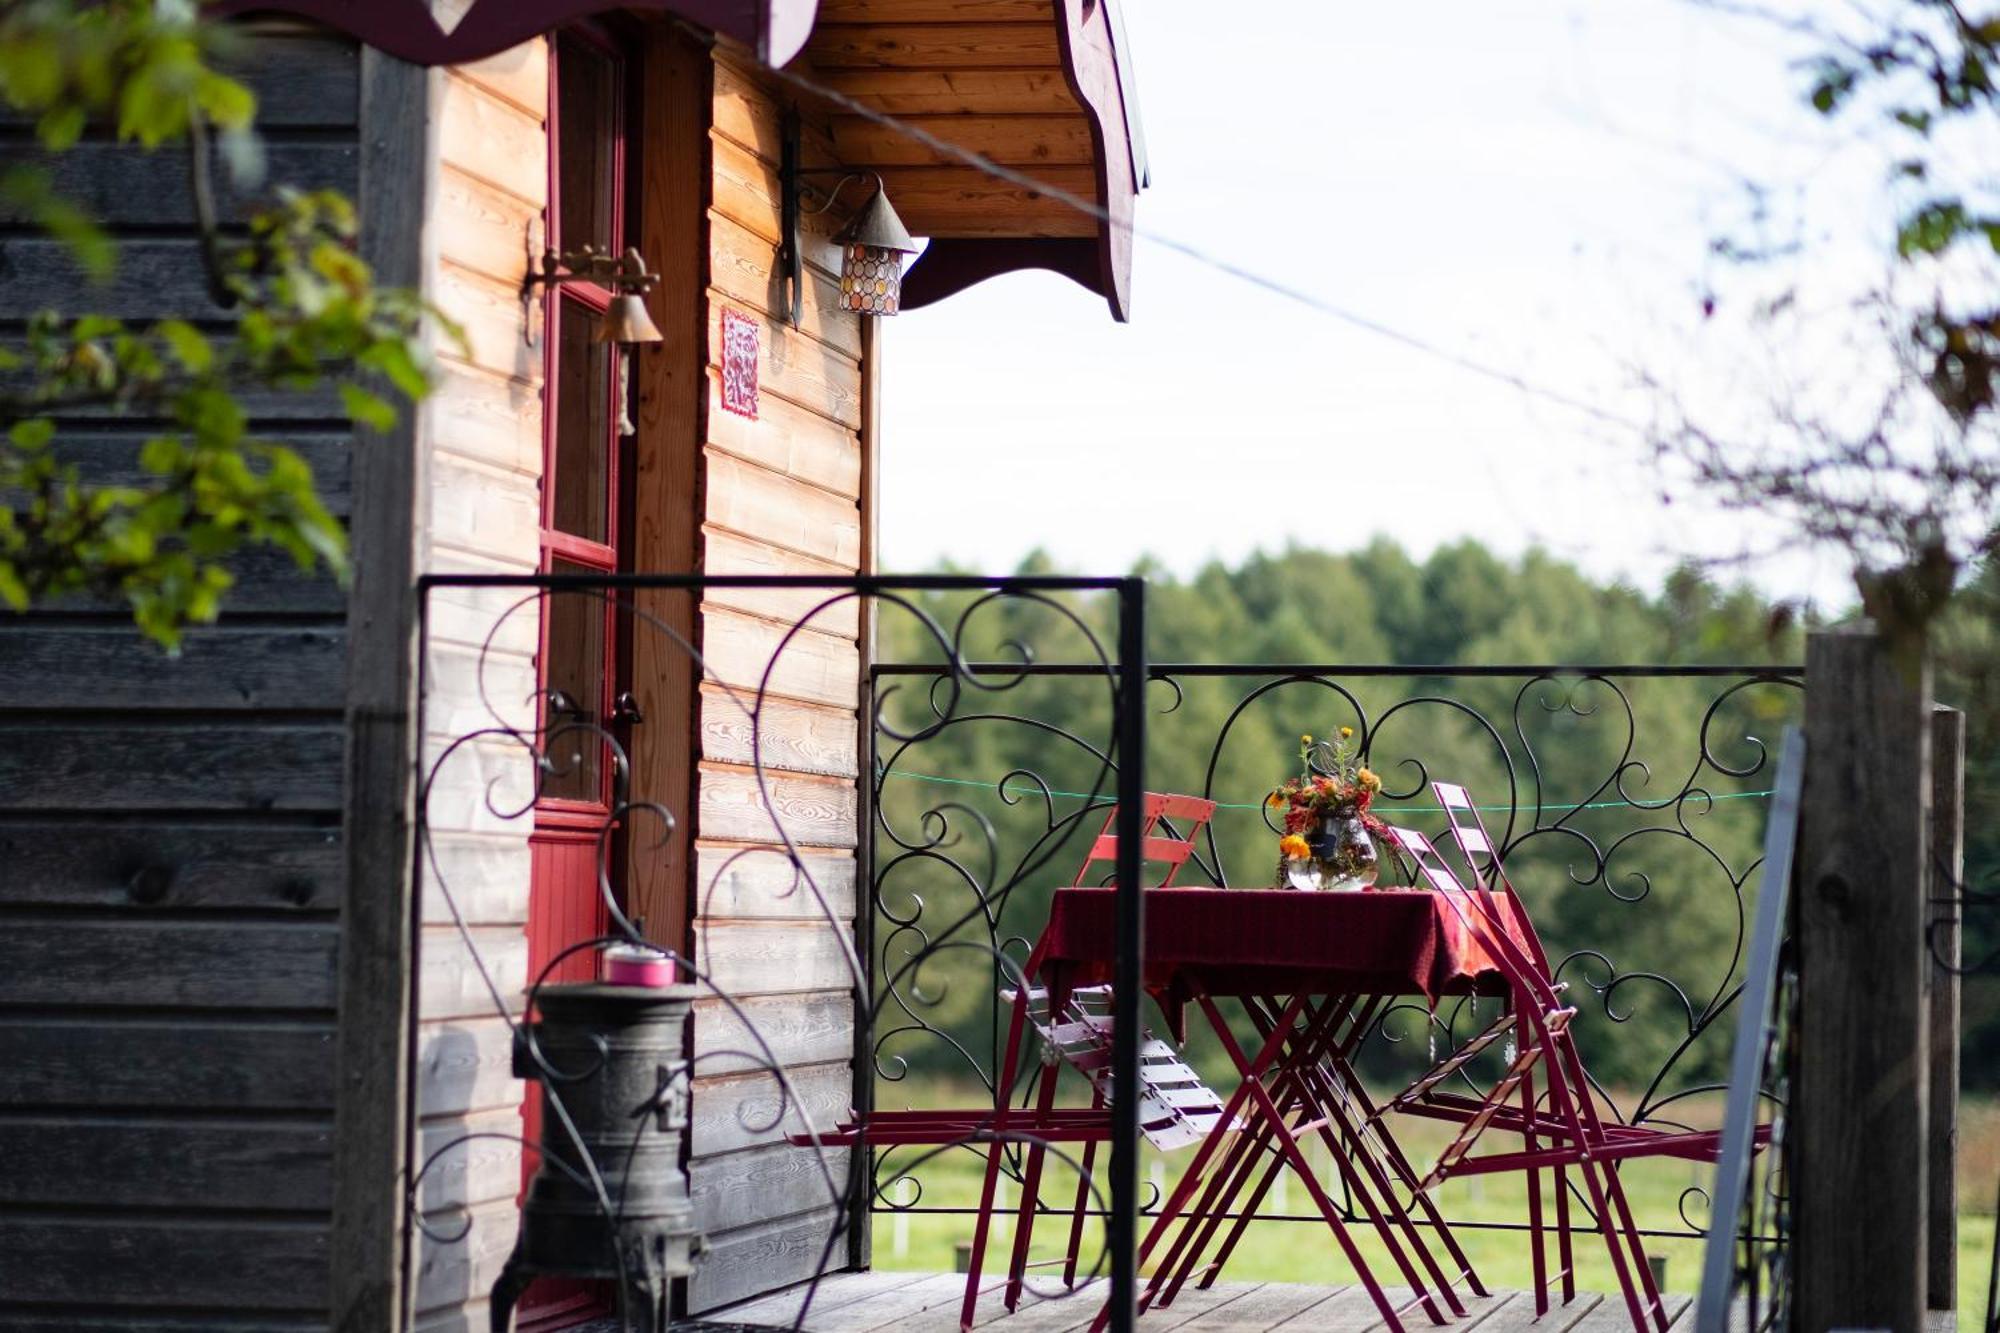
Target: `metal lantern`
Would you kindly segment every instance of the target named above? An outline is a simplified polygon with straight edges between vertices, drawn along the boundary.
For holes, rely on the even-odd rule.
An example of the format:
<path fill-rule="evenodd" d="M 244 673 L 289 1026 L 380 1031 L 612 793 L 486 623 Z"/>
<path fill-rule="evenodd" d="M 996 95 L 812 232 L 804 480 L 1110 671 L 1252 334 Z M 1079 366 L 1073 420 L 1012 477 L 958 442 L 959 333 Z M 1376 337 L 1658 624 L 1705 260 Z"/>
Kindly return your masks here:
<path fill-rule="evenodd" d="M 683 1050 L 694 986 L 654 988 L 591 983 L 543 986 L 534 997 L 540 1021 L 516 1031 L 515 1074 L 540 1081 L 543 1155 L 523 1205 L 519 1240 L 492 1292 L 491 1327 L 504 1333 L 516 1302 L 533 1277 L 553 1275 L 618 1282 L 630 1326 L 647 1333 L 664 1331 L 671 1278 L 689 1275 L 703 1246 L 694 1228 L 682 1153 L 688 1122 L 688 1069 Z"/>
<path fill-rule="evenodd" d="M 879 316 L 895 315 L 899 310 L 903 256 L 916 252 L 916 245 L 889 202 L 878 180 L 877 190 L 867 205 L 835 238 L 842 247 L 839 307 L 844 310 Z"/>

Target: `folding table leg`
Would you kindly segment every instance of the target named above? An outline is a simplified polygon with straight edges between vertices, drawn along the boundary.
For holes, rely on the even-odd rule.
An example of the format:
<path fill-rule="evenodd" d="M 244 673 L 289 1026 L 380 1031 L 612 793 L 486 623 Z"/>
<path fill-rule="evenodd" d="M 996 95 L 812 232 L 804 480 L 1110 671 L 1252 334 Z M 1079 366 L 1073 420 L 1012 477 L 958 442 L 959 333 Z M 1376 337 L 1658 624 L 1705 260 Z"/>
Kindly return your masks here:
<path fill-rule="evenodd" d="M 1192 1237 L 1163 1293 L 1160 1304 L 1169 1306 L 1187 1279 L 1199 1268 L 1203 1275 L 1199 1288 L 1211 1286 L 1226 1262 L 1235 1238 L 1247 1225 L 1281 1172 L 1289 1168 L 1284 1156 L 1271 1147 L 1271 1133 L 1262 1127 L 1254 1137 L 1247 1133 L 1241 1136 L 1245 1146 L 1229 1188 L 1215 1206 L 1206 1210 L 1199 1235 L 1193 1235 L 1194 1222 L 1190 1220 L 1180 1239 L 1185 1243 Z M 1265 1171 L 1238 1211 L 1229 1240 L 1208 1263 L 1202 1264 L 1200 1260 L 1243 1189 L 1263 1162 Z"/>
<path fill-rule="evenodd" d="M 1362 1132 L 1372 1130 L 1382 1146 L 1383 1155 L 1398 1181 L 1411 1195 L 1413 1205 L 1445 1247 L 1446 1253 L 1474 1295 L 1482 1297 L 1490 1295 L 1448 1223 L 1430 1196 L 1417 1188 L 1421 1178 L 1382 1119 L 1383 1112 L 1372 1100 L 1351 1062 L 1352 1051 L 1383 1001 L 1378 997 L 1370 1000 L 1354 1017 L 1345 1040 L 1328 1054 L 1329 1075 L 1349 1091 L 1360 1111 Z"/>
<path fill-rule="evenodd" d="M 1175 1244 L 1157 1271 L 1171 1275 L 1158 1304 L 1169 1305 L 1193 1270 L 1245 1184 L 1255 1172 L 1258 1157 L 1276 1133 L 1289 1131 L 1261 1125 L 1257 1130 L 1240 1135 L 1222 1169 L 1217 1172 L 1207 1195 L 1176 1238 Z M 1286 1160 L 1280 1153 L 1274 1157 L 1251 1202 L 1240 1211 L 1230 1243 L 1208 1267 L 1202 1286 L 1210 1286 L 1233 1244 Z M 1266 1046 L 1279 1034 L 1288 1046 L 1291 1041 L 1281 1024 L 1246 999 L 1246 1006 Z M 1306 1039 L 1336 1025 L 1345 1005 L 1314 1011 L 1306 1026 Z M 1298 1099 L 1299 1085 L 1294 1084 L 1287 1093 L 1281 1112 L 1289 1116 L 1300 1103 Z M 1273 1000 L 1263 1002 L 1276 1012 L 1281 1006 Z M 1311 1006 L 1300 1004 L 1301 1014 Z"/>
<path fill-rule="evenodd" d="M 1271 1137 L 1271 1131 L 1260 1123 L 1256 1130 L 1241 1132 L 1210 1175 L 1210 1182 L 1201 1200 L 1190 1210 L 1166 1255 L 1160 1261 L 1155 1271 L 1172 1275 L 1156 1302 L 1163 1307 L 1169 1306 L 1208 1242 L 1223 1215 L 1256 1170 L 1259 1158 Z M 1273 1158 L 1274 1169 L 1283 1158 Z"/>
<path fill-rule="evenodd" d="M 1338 1211 L 1318 1181 L 1295 1141 L 1283 1130 L 1281 1118 L 1261 1080 L 1261 1070 L 1251 1070 L 1232 1034 L 1208 995 L 1197 997 L 1233 1062 L 1245 1072 L 1244 1085 L 1259 1112 L 1280 1129 L 1277 1142 L 1320 1209 L 1348 1261 L 1368 1291 L 1390 1333 L 1407 1333 L 1404 1325 L 1369 1268 L 1342 1221 Z M 1422 1303 L 1434 1324 L 1446 1322 L 1426 1295 Z M 1298 1002 L 1288 1007 L 1279 1032 L 1273 1034 L 1275 1040 L 1292 1023 Z M 1267 1052 L 1273 1043 L 1266 1042 Z"/>
<path fill-rule="evenodd" d="M 1295 1082 L 1301 1103 L 1324 1112 L 1318 1131 L 1352 1196 L 1358 1199 L 1391 1258 L 1435 1321 L 1440 1318 L 1423 1279 L 1405 1252 L 1412 1250 L 1454 1314 L 1463 1315 L 1466 1310 L 1406 1212 L 1397 1204 L 1386 1177 L 1346 1112 L 1344 1091 L 1324 1078 L 1321 1066 L 1328 1051 L 1337 1047 L 1338 1024 L 1331 1024 L 1313 1029 L 1293 1043 L 1293 1050 L 1281 1066 L 1278 1078 Z"/>
<path fill-rule="evenodd" d="M 1271 1166 L 1250 1202 L 1239 1213 L 1212 1261 L 1206 1265 L 1200 1287 L 1208 1288 L 1216 1281 L 1237 1245 L 1246 1233 L 1252 1217 L 1279 1171 L 1287 1168 L 1287 1159 L 1281 1154 L 1275 1154 Z M 1309 1032 L 1334 1031 L 1352 1010 L 1354 1001 L 1350 996 L 1317 1010 L 1307 1009 L 1314 1015 L 1308 1024 Z M 1273 1016 L 1279 1006 L 1274 999 L 1244 1001 L 1260 1036 L 1267 1040 L 1280 1026 Z M 1216 1217 L 1211 1223 L 1211 1229 L 1223 1219 Z M 1323 1020 L 1325 1028 L 1314 1026 Z"/>
<path fill-rule="evenodd" d="M 1136 1258 L 1141 1264 L 1187 1204 L 1216 1150 L 1216 1146 L 1245 1105 L 1255 1084 L 1276 1054 L 1277 1042 L 1267 1042 L 1255 1061 L 1246 1065 L 1232 1041 L 1231 1050 L 1239 1070 L 1245 1071 L 1245 1076 L 1224 1106 L 1215 1127 L 1197 1150 L 1196 1154 L 1140 1244 Z M 1090 1328 L 1090 1333 L 1101 1333 L 1109 1318 L 1108 1304 L 1100 1309 Z M 1287 1023 L 1295 1018 L 1303 1001 L 1296 998 L 1287 1010 Z M 1160 1282 L 1157 1273 L 1144 1298 L 1150 1300 L 1151 1288 Z M 1392 1333 L 1404 1333 L 1398 1326 Z"/>

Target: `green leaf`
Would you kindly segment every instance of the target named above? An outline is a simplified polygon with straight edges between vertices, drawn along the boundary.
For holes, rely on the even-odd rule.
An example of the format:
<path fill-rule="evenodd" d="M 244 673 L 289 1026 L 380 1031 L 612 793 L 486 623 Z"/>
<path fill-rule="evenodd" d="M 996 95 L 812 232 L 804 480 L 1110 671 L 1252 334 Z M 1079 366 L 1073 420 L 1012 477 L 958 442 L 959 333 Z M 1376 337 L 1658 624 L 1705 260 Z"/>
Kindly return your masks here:
<path fill-rule="evenodd" d="M 256 101 L 254 94 L 241 83 L 220 74 L 205 72 L 197 79 L 195 93 L 196 103 L 214 124 L 224 129 L 239 129 L 249 125 L 255 115 Z"/>
<path fill-rule="evenodd" d="M 32 418 L 16 422 L 9 431 L 9 439 L 19 448 L 30 451 L 45 449 L 55 436 L 54 422 L 46 418 Z"/>
<path fill-rule="evenodd" d="M 86 125 L 87 117 L 85 108 L 79 104 L 73 103 L 52 108 L 39 119 L 36 127 L 37 135 L 44 147 L 52 151 L 66 150 L 78 142 Z"/>
<path fill-rule="evenodd" d="M 1906 218 L 1898 229 L 1897 248 L 1899 256 L 1907 259 L 1919 254 L 1937 255 L 1950 246 L 1972 224 L 1962 204 L 1957 199 L 1930 201 Z"/>
<path fill-rule="evenodd" d="M 339 390 L 347 414 L 357 423 L 384 434 L 393 429 L 397 419 L 394 407 L 377 395 L 355 384 L 342 384 Z"/>
<path fill-rule="evenodd" d="M 179 467 L 185 451 L 178 437 L 163 436 L 149 439 L 142 445 L 139 457 L 140 466 L 149 473 L 159 476 L 169 475 Z"/>
<path fill-rule="evenodd" d="M 1814 73 L 1809 92 L 1809 99 L 1813 108 L 1825 116 L 1835 112 L 1854 90 L 1859 74 L 1858 70 L 1832 57 L 1824 57 L 1814 63 Z"/>
<path fill-rule="evenodd" d="M 7 561 L 0 561 L 0 600 L 17 613 L 28 609 L 30 599 L 27 587 L 14 564 Z"/>
<path fill-rule="evenodd" d="M 384 374 L 405 396 L 414 401 L 423 398 L 430 390 L 430 381 L 418 358 L 415 347 L 410 342 L 400 339 L 385 339 L 373 345 L 361 354 L 361 363 Z"/>
<path fill-rule="evenodd" d="M 213 365 L 213 351 L 206 337 L 187 322 L 176 319 L 160 321 L 155 331 L 184 368 L 195 374 L 205 374 Z"/>

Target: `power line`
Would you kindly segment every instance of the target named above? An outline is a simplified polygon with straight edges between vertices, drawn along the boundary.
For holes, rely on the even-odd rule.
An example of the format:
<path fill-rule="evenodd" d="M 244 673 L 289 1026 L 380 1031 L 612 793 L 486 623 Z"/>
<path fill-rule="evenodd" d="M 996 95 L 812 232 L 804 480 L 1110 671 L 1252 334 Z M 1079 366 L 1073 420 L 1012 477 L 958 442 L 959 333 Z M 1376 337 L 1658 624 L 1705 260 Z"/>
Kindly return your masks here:
<path fill-rule="evenodd" d="M 1558 389 L 1531 381 L 1517 372 L 1487 364 L 1283 282 L 1188 242 L 1115 217 L 1099 203 L 992 160 L 793 71 L 766 65 L 776 78 L 1000 181 L 1033 191 L 1066 207 L 1173 252 L 1228 277 L 1297 303 L 1323 316 L 1599 422 L 1643 436 L 1649 433 L 1646 426 L 1628 417 Z"/>

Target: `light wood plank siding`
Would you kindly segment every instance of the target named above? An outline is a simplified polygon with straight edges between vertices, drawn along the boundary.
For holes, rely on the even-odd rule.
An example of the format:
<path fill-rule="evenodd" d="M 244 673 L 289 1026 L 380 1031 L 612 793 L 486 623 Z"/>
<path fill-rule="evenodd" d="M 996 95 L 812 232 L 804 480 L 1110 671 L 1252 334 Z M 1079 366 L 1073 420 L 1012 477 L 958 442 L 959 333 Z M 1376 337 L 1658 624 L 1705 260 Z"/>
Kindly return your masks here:
<path fill-rule="evenodd" d="M 70 601 L 58 613 L 0 617 L 0 1070 L 0 1117 L 11 1163 L 0 1177 L 0 1328 L 326 1327 L 334 1106 L 335 966 L 344 875 L 341 837 L 345 596 L 330 579 L 304 579 L 264 552 L 238 562 L 242 580 L 219 626 L 194 631 L 176 660 L 139 638 L 123 605 Z M 111 285 L 93 288 L 17 217 L 0 212 L 0 343 L 19 339 L 26 316 L 44 306 L 72 315 L 113 308 L 136 322 L 191 316 L 219 335 L 229 324 L 203 293 L 182 149 L 145 153 L 100 130 L 52 164 L 57 184 L 114 225 L 122 263 Z M 297 25 L 248 25 L 241 70 L 258 95 L 273 179 L 355 193 L 359 180 L 360 54 L 354 43 Z M 338 515 L 350 512 L 350 430 L 329 394 L 283 398 L 252 394 L 252 431 L 297 443 Z M 138 446 L 159 423 L 120 417 L 60 437 L 90 475 L 110 482 L 135 478 Z M 29 125 L 0 120 L 0 157 L 33 152 Z M 238 219 L 256 200 L 224 189 L 219 206 Z"/>
<path fill-rule="evenodd" d="M 717 589 L 701 606 L 701 642 L 709 679 L 697 702 L 696 945 L 701 962 L 745 1007 L 780 1055 L 817 1125 L 845 1114 L 852 1091 L 853 1018 L 846 948 L 856 901 L 858 614 L 852 601 L 821 611 L 790 641 L 772 674 L 759 755 L 753 756 L 743 706 L 790 626 L 825 599 L 821 595 Z M 785 97 L 725 44 L 714 55 L 708 222 L 708 402 L 703 438 L 702 535 L 704 572 L 846 575 L 861 569 L 863 338 L 858 317 L 836 310 L 838 214 L 808 221 L 804 310 L 796 328 L 778 316 L 779 166 Z M 781 1142 L 799 1120 L 760 1134 L 744 1129 L 738 1108 L 772 1103 L 770 1079 L 719 1062 L 704 1065 L 694 1093 L 690 1175 L 699 1223 L 709 1235 L 711 1253 L 689 1285 L 689 1308 L 697 1312 L 798 1281 L 816 1265 L 835 1214 L 811 1154 Z M 758 322 L 760 403 L 755 420 L 722 410 L 720 395 L 720 322 L 726 308 Z M 775 842 L 774 815 L 805 854 L 808 870 L 839 926 L 830 925 L 811 890 L 798 887 L 782 854 L 740 853 Z M 739 1025 L 721 1006 L 703 1005 L 695 1019 L 697 1051 L 741 1047 Z M 813 166 L 836 162 L 827 126 L 807 114 L 804 149 Z M 766 780 L 760 789 L 752 762 L 761 756 Z"/>
<path fill-rule="evenodd" d="M 531 573 L 538 567 L 543 358 L 539 312 L 526 313 L 518 294 L 530 253 L 539 253 L 547 198 L 547 43 L 540 39 L 476 64 L 434 72 L 439 137 L 431 292 L 443 310 L 467 329 L 469 349 L 437 341 L 444 379 L 425 416 L 429 484 L 419 509 L 420 561 L 430 572 Z M 526 753 L 513 746 L 481 744 L 460 751 L 441 771 L 427 810 L 437 858 L 423 876 L 416 984 L 418 1161 L 466 1133 L 519 1134 L 525 1085 L 511 1076 L 508 1025 L 496 1010 L 491 985 L 517 1014 L 526 982 L 531 819 L 502 820 L 487 802 L 519 808 L 533 785 Z M 471 1229 L 453 1244 L 418 1238 L 414 1281 L 418 1328 L 485 1326 L 484 1301 L 516 1236 L 523 1155 L 517 1145 L 489 1138 L 455 1147 L 428 1176 L 418 1206 L 430 1229 L 447 1237 Z M 487 648 L 488 635 L 521 594 L 449 589 L 434 596 L 426 670 L 424 772 L 455 737 L 498 723 L 486 701 L 499 702 L 507 724 L 531 727 L 537 629 L 533 605 L 511 615 Z M 452 918 L 453 903 L 468 928 L 470 947 Z"/>

